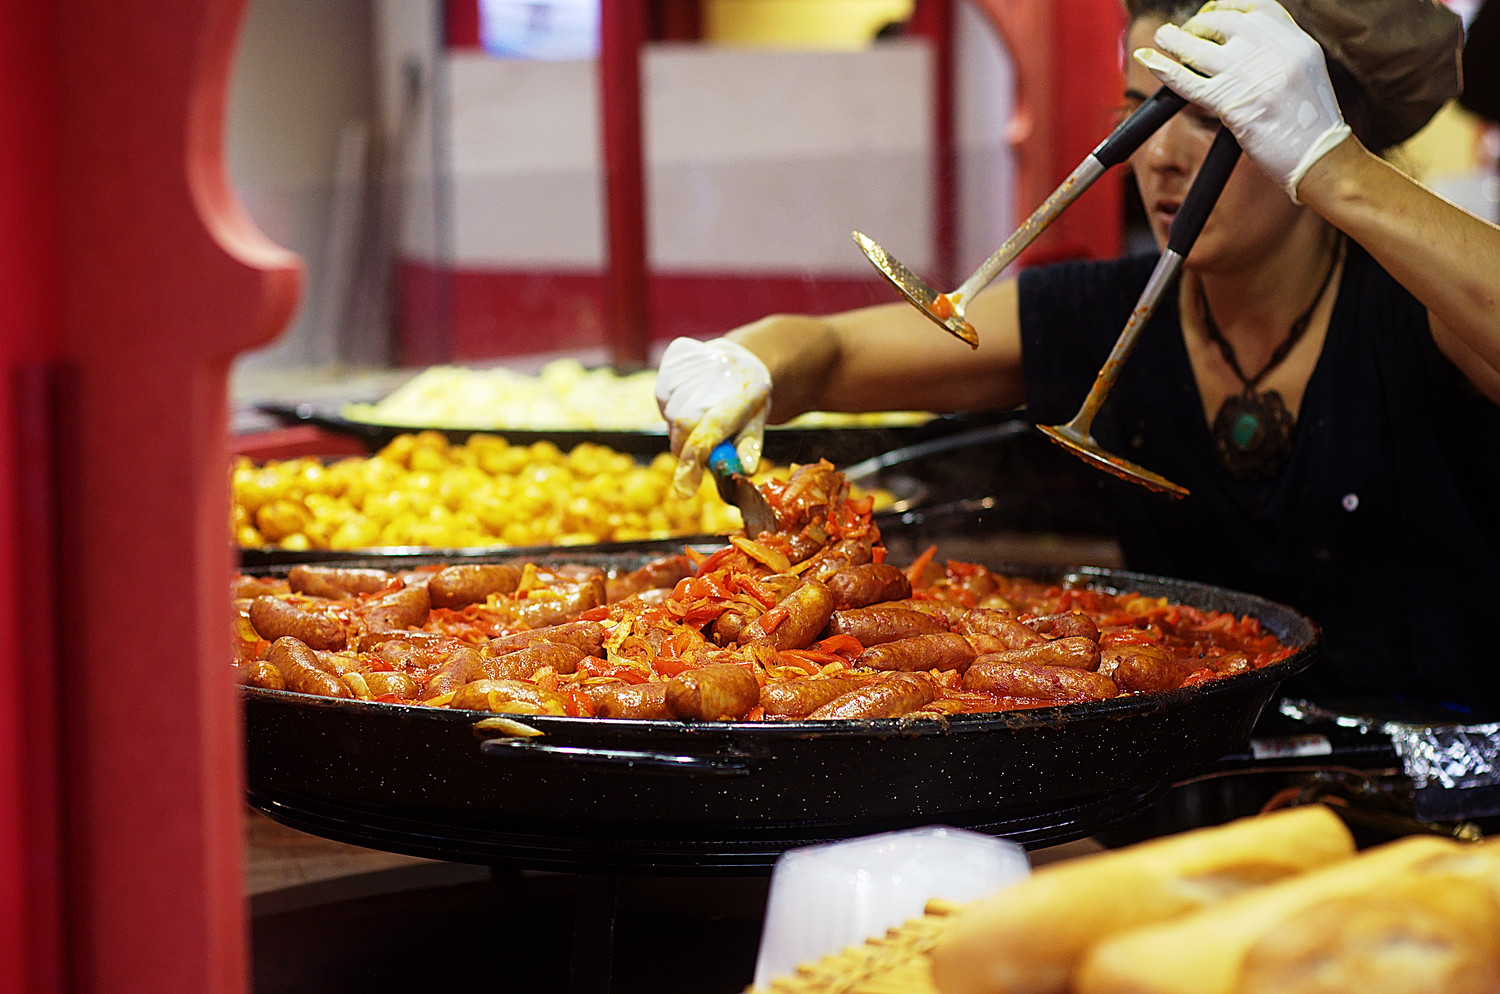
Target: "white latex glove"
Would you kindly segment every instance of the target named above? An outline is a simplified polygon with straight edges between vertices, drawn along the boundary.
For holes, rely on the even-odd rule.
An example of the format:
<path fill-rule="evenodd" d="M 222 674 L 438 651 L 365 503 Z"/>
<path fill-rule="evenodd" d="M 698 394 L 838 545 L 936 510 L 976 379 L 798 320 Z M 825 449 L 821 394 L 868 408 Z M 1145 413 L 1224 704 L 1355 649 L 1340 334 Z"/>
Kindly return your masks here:
<path fill-rule="evenodd" d="M 1133 56 L 1165 84 L 1191 102 L 1212 111 L 1230 128 L 1246 153 L 1297 202 L 1296 186 L 1313 164 L 1352 133 L 1340 112 L 1328 74 L 1324 54 L 1317 42 L 1298 27 L 1286 10 L 1273 0 L 1211 0 L 1181 27 L 1165 23 L 1155 32 L 1154 41 L 1162 51 L 1138 49 Z"/>
<path fill-rule="evenodd" d="M 769 407 L 771 380 L 767 367 L 756 355 L 737 343 L 724 338 L 705 341 L 678 337 L 667 346 L 659 365 L 655 390 L 658 405 L 668 425 L 672 451 L 680 458 L 674 476 L 674 489 L 684 500 L 697 493 L 709 453 L 721 442 L 732 437 L 744 473 L 751 474 L 758 467 L 762 450 L 764 426 Z"/>

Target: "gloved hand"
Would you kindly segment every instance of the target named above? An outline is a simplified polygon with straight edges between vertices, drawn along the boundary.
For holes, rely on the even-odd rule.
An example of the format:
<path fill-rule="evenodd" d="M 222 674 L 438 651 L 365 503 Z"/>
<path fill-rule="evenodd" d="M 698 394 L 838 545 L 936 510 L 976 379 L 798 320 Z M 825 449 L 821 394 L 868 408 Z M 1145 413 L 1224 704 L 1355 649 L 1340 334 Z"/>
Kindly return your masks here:
<path fill-rule="evenodd" d="M 1341 113 L 1329 78 L 1323 51 L 1275 0 L 1211 0 L 1181 27 L 1165 24 L 1156 31 L 1154 42 L 1178 62 L 1152 49 L 1138 49 L 1133 56 L 1169 87 L 1193 103 L 1213 111 L 1235 135 L 1245 152 L 1297 201 L 1296 186 L 1313 164 L 1352 133 Z"/>
<path fill-rule="evenodd" d="M 726 338 L 703 341 L 681 337 L 671 342 L 663 354 L 657 374 L 656 389 L 657 403 L 668 425 L 672 451 L 680 458 L 674 476 L 674 489 L 680 498 L 689 498 L 697 492 L 709 453 L 721 442 L 732 436 L 744 473 L 753 473 L 759 463 L 772 382 L 765 364 L 749 350 Z"/>

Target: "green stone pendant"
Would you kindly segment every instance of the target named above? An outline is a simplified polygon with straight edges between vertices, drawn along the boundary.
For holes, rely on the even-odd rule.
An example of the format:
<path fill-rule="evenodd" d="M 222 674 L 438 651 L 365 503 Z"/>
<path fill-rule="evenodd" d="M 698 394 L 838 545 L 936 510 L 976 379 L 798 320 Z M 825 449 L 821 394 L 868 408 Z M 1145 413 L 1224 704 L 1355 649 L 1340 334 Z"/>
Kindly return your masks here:
<path fill-rule="evenodd" d="M 1294 422 L 1277 391 L 1258 393 L 1248 389 L 1244 394 L 1228 398 L 1217 413 L 1213 427 L 1213 435 L 1221 463 L 1235 479 L 1245 481 L 1271 480 L 1279 474 L 1291 452 L 1291 432 Z"/>

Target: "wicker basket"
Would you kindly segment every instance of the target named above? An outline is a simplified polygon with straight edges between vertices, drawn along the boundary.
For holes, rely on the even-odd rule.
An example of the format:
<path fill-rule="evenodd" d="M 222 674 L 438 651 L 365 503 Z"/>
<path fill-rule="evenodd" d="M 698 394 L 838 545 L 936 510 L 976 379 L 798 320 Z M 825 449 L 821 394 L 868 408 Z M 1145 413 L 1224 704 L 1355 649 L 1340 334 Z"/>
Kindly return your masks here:
<path fill-rule="evenodd" d="M 773 979 L 769 984 L 749 987 L 745 994 L 938 994 L 930 975 L 929 954 L 950 923 L 954 913 L 967 905 L 934 899 L 926 903 L 924 914 L 858 946 L 851 946 L 799 967 L 794 974 Z"/>

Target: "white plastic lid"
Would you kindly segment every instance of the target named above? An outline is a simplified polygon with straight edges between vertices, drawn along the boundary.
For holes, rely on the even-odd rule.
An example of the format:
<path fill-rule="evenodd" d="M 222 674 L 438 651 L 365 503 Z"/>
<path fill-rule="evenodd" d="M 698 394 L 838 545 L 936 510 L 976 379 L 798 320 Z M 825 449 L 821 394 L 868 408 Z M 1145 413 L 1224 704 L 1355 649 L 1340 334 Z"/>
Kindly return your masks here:
<path fill-rule="evenodd" d="M 1029 861 L 1023 848 L 1007 840 L 945 826 L 932 826 L 789 850 L 781 855 L 774 866 L 753 985 L 767 988 L 775 978 L 794 973 L 797 967 L 885 932 L 923 914 L 927 902 L 935 897 L 962 903 L 989 895 L 1029 875 Z"/>

